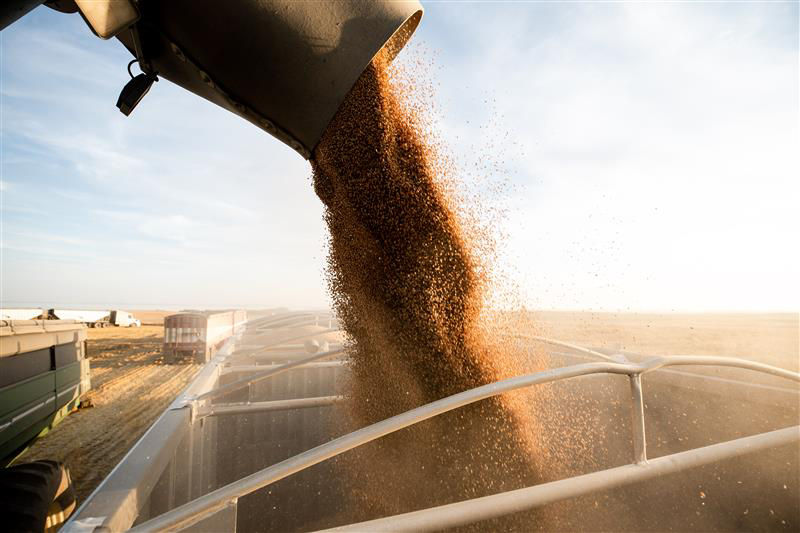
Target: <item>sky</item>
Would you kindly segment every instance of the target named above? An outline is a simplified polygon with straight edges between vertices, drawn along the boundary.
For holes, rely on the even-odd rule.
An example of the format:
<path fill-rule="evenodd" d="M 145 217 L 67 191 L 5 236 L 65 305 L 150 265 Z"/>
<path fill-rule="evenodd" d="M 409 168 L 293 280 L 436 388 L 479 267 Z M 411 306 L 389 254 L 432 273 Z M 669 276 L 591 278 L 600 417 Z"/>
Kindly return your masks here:
<path fill-rule="evenodd" d="M 477 164 L 488 181 L 507 184 L 484 201 L 502 206 L 506 214 L 497 227 L 502 247 L 498 266 L 515 284 L 516 301 L 531 308 L 629 311 L 800 311 L 800 182 L 799 3 L 576 2 L 422 2 L 427 10 L 410 46 L 397 59 L 411 63 L 419 53 L 432 60 L 440 135 L 463 168 L 465 184 Z M 3 306 L 236 307 L 328 307 L 324 274 L 326 233 L 319 201 L 312 191 L 309 163 L 255 126 L 161 79 L 127 119 L 114 107 L 131 57 L 119 42 L 94 38 L 80 18 L 41 7 L 0 33 L 0 294 Z"/>

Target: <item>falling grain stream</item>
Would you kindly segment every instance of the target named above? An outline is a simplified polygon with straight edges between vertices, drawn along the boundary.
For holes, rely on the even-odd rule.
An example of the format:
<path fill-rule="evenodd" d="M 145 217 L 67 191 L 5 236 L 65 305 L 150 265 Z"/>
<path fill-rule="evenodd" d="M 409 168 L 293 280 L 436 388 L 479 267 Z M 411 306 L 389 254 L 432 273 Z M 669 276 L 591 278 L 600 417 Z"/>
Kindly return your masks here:
<path fill-rule="evenodd" d="M 352 376 L 348 385 L 349 397 L 343 424 L 355 429 L 438 399 L 513 375 L 522 370 L 501 341 L 488 337 L 483 311 L 487 282 L 484 266 L 471 247 L 475 237 L 459 222 L 452 197 L 448 196 L 440 174 L 450 169 L 437 163 L 433 144 L 421 133 L 419 107 L 411 106 L 394 80 L 386 60 L 381 55 L 364 71 L 328 128 L 313 156 L 314 187 L 325 206 L 325 218 L 330 234 L 327 275 L 334 307 L 349 338 Z M 529 410 L 518 409 L 511 397 L 487 400 L 389 436 L 339 460 L 338 466 L 342 474 L 359 477 L 351 505 L 363 513 L 353 519 L 380 516 L 524 486 L 536 479 L 535 439 L 528 437 L 535 426 Z"/>

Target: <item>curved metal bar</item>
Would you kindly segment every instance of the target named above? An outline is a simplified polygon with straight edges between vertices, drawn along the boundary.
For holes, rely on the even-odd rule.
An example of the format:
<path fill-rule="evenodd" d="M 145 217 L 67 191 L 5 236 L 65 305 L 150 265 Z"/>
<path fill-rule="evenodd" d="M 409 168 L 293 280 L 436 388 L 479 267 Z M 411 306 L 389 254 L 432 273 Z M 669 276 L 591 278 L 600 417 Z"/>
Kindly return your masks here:
<path fill-rule="evenodd" d="M 393 432 L 471 403 L 513 390 L 537 384 L 591 374 L 602 373 L 627 374 L 639 370 L 638 365 L 628 365 L 613 363 L 587 363 L 579 365 L 511 378 L 466 391 L 411 410 L 353 432 L 311 449 L 218 489 L 132 528 L 133 532 L 173 530 L 188 527 L 225 506 L 228 502 L 344 452 Z"/>
<path fill-rule="evenodd" d="M 640 363 L 645 368 L 642 373 L 650 372 L 657 369 L 669 366 L 723 366 L 740 368 L 765 373 L 793 381 L 800 382 L 800 373 L 787 370 L 778 367 L 737 358 L 709 356 L 692 356 L 675 355 L 671 356 L 663 356 L 650 358 Z"/>
<path fill-rule="evenodd" d="M 256 351 L 252 352 L 249 356 L 258 355 L 266 351 L 267 349 L 282 345 L 292 341 L 305 339 L 328 333 L 333 333 L 341 331 L 341 328 L 330 328 L 322 331 L 318 331 L 284 339 L 267 344 Z M 293 327 L 300 327 L 306 325 L 313 325 L 311 324 L 300 324 Z"/>
<path fill-rule="evenodd" d="M 644 464 L 632 464 L 497 494 L 417 511 L 329 529 L 325 532 L 340 532 L 435 531 L 443 530 L 527 510 L 558 501 L 645 480 L 737 456 L 800 441 L 800 425 L 782 429 L 656 458 Z"/>
<path fill-rule="evenodd" d="M 326 396 L 320 397 L 303 398 L 255 402 L 224 404 L 216 404 L 209 406 L 208 411 L 198 413 L 197 419 L 208 417 L 226 415 L 237 415 L 310 408 L 328 406 L 344 400 L 344 396 Z"/>
<path fill-rule="evenodd" d="M 195 402 L 212 399 L 242 388 L 251 384 L 287 371 L 293 368 L 302 366 L 308 363 L 331 357 L 345 352 L 345 349 L 341 348 L 325 352 L 314 354 L 308 357 L 291 362 L 249 377 L 238 380 L 202 394 L 192 399 Z"/>
<path fill-rule="evenodd" d="M 234 373 L 246 373 L 261 372 L 265 370 L 274 369 L 279 367 L 279 364 L 264 364 L 262 365 L 243 365 L 227 366 L 223 367 L 221 373 L 224 375 Z M 305 363 L 299 368 L 335 368 L 345 366 L 348 362 L 344 360 L 335 360 L 337 361 L 319 362 Z"/>
<path fill-rule="evenodd" d="M 646 373 L 665 366 L 682 365 L 714 365 L 739 367 L 769 373 L 800 382 L 800 374 L 761 364 L 729 358 L 711 357 L 658 357 L 639 363 L 586 363 L 503 380 L 456 394 L 411 410 L 355 431 L 302 453 L 222 487 L 139 525 L 130 531 L 173 530 L 190 526 L 222 508 L 229 502 L 330 458 L 404 428 L 466 405 L 513 390 L 549 382 L 600 373 L 633 375 Z"/>

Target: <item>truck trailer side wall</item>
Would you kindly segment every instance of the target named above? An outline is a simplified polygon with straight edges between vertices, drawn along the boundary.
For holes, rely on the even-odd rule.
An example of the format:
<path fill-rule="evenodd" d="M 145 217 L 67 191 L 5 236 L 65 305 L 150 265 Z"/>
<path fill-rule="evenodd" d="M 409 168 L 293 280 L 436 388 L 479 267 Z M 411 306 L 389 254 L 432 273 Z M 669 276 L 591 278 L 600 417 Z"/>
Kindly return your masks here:
<path fill-rule="evenodd" d="M 164 320 L 164 355 L 169 360 L 175 360 L 180 358 L 191 357 L 197 362 L 204 363 L 210 360 L 216 350 L 241 327 L 246 323 L 247 318 L 246 311 L 241 310 L 203 313 L 199 312 L 185 312 L 167 316 Z"/>
<path fill-rule="evenodd" d="M 64 309 L 48 309 L 47 318 L 58 320 L 74 320 L 86 324 L 90 327 L 106 327 L 112 325 L 111 316 L 113 312 L 106 310 L 86 310 Z"/>
<path fill-rule="evenodd" d="M 0 319 L 5 320 L 34 320 L 46 315 L 46 310 L 39 308 L 4 308 L 0 310 Z"/>
<path fill-rule="evenodd" d="M 85 358 L 86 326 L 75 321 L 45 320 L 31 321 L 0 321 L 0 464 L 6 464 L 28 443 L 44 430 L 57 423 L 79 403 L 80 399 L 90 388 L 89 361 Z"/>

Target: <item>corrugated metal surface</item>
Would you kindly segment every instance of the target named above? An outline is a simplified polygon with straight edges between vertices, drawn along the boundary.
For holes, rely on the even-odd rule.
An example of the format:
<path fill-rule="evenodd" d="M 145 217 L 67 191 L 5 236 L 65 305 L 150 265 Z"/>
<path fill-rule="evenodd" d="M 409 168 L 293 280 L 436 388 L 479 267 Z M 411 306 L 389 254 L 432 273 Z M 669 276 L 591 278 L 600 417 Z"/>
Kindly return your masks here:
<path fill-rule="evenodd" d="M 203 363 L 209 361 L 215 350 L 236 332 L 237 328 L 243 327 L 247 320 L 247 313 L 243 310 L 233 310 L 216 312 L 184 312 L 164 317 L 164 354 L 169 357 L 177 357 L 187 355 L 194 357 Z"/>

